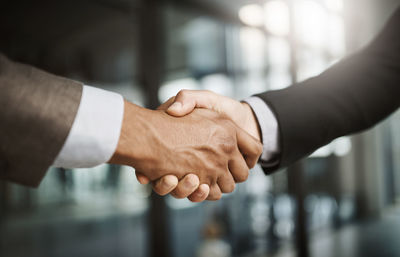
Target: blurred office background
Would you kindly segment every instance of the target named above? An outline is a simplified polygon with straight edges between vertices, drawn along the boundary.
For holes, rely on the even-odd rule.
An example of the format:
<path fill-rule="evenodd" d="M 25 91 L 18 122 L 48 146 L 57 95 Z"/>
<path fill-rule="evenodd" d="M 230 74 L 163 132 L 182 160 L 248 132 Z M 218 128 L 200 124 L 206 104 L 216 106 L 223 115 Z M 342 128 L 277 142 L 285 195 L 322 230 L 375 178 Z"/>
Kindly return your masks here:
<path fill-rule="evenodd" d="M 150 188 L 137 183 L 133 168 L 105 165 L 90 169 L 69 170 L 51 169 L 38 189 L 32 189 L 0 181 L 0 257 L 85 256 L 185 257 L 322 256 L 400 256 L 400 113 L 396 113 L 374 129 L 359 135 L 337 139 L 302 162 L 268 177 L 264 175 L 260 167 L 254 168 L 247 182 L 239 185 L 233 194 L 224 196 L 221 201 L 198 204 L 152 194 Z M 293 83 L 318 74 L 344 56 L 366 45 L 400 4 L 399 0 L 139 0 L 18 1 L 2 1 L 0 8 L 0 50 L 12 59 L 31 64 L 51 72 L 119 93 L 136 104 L 153 108 L 182 89 L 208 89 L 238 100 L 259 92 L 287 87 Z"/>

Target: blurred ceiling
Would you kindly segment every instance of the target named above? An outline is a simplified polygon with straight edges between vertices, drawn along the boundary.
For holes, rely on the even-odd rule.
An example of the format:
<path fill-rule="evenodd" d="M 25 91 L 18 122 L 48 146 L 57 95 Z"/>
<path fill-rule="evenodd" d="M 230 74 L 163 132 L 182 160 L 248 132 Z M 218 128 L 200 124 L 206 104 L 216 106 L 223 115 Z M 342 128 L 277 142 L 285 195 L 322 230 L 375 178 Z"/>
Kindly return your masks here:
<path fill-rule="evenodd" d="M 35 1 L 23 0 L 2 0 L 0 11 L 0 51 L 15 60 L 35 65 L 44 68 L 57 74 L 63 74 L 67 65 L 77 67 L 81 65 L 91 66 L 84 63 L 95 58 L 100 58 L 96 55 L 121 55 L 117 49 L 121 49 L 129 52 L 137 43 L 137 28 L 142 4 L 151 4 L 155 5 L 162 4 L 171 5 L 178 8 L 183 8 L 183 14 L 187 14 L 188 18 L 198 15 L 209 15 L 225 21 L 235 23 L 239 22 L 237 13 L 240 6 L 251 2 L 254 3 L 260 0 L 147 0 L 40 0 Z M 177 25 L 181 22 L 185 22 L 185 19 L 177 19 Z M 77 56 L 81 56 L 79 60 L 71 60 Z M 83 63 L 77 66 L 76 62 Z"/>
<path fill-rule="evenodd" d="M 0 31 L 9 38 L 12 36 L 24 36 L 25 38 L 41 40 L 48 42 L 56 41 L 68 34 L 75 33 L 94 23 L 103 23 L 105 20 L 117 17 L 124 17 L 133 21 L 135 17 L 135 11 L 140 10 L 140 0 L 69 0 L 55 0 L 22 1 L 8 0 L 3 2 L 0 11 Z M 165 0 L 157 1 L 153 0 L 153 2 L 170 3 L 187 8 L 192 7 L 193 10 L 197 10 L 206 14 L 216 14 L 216 17 L 229 17 L 229 19 L 233 19 L 237 18 L 237 10 L 244 4 L 258 1 L 250 0 Z M 141 0 L 144 1 L 152 1 L 150 0 Z"/>

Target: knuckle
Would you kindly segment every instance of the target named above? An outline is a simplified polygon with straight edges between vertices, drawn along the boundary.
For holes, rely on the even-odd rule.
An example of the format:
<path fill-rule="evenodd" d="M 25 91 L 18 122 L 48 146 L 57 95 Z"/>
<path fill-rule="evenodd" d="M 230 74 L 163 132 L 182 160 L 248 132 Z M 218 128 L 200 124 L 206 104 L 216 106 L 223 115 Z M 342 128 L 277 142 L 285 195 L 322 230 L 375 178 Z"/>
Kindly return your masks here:
<path fill-rule="evenodd" d="M 239 183 L 244 182 L 248 179 L 249 173 L 249 171 L 247 170 L 243 170 L 245 171 L 239 172 L 239 173 L 235 175 L 235 181 Z"/>
<path fill-rule="evenodd" d="M 183 89 L 179 91 L 177 95 L 177 97 L 181 98 L 185 98 L 189 93 L 189 90 L 185 89 Z"/>
<path fill-rule="evenodd" d="M 226 193 L 230 193 L 234 192 L 235 188 L 235 186 L 233 185 L 231 186 L 230 186 L 228 190 L 227 189 Z"/>
<path fill-rule="evenodd" d="M 224 153 L 228 153 L 229 154 L 233 153 L 236 149 L 237 145 L 233 137 L 229 135 L 227 135 L 222 139 L 220 143 L 220 147 Z"/>
<path fill-rule="evenodd" d="M 225 133 L 231 134 L 234 130 L 234 128 L 232 124 L 232 121 L 227 118 L 224 116 L 220 117 L 220 119 L 221 127 L 227 132 Z"/>
<path fill-rule="evenodd" d="M 159 195 L 163 196 L 164 194 L 162 190 L 157 186 L 153 186 L 153 190 Z"/>
<path fill-rule="evenodd" d="M 167 189 L 169 186 L 170 181 L 168 177 L 162 177 L 159 183 L 158 184 L 159 187 L 163 189 Z"/>
<path fill-rule="evenodd" d="M 169 187 L 167 186 L 172 182 L 171 180 L 171 176 L 170 178 L 167 174 L 167 176 L 162 177 L 160 181 L 161 186 L 165 187 Z"/>
<path fill-rule="evenodd" d="M 261 143 L 257 143 L 257 145 L 255 149 L 255 152 L 257 156 L 262 154 L 263 150 L 263 145 Z"/>
<path fill-rule="evenodd" d="M 197 176 L 192 174 L 190 174 L 185 177 L 185 186 L 187 187 L 194 188 L 192 187 L 197 187 L 199 184 L 199 180 Z"/>
<path fill-rule="evenodd" d="M 217 183 L 217 179 L 216 172 L 214 170 L 210 170 L 209 173 L 210 174 L 207 179 L 207 184 L 212 185 Z"/>
<path fill-rule="evenodd" d="M 192 202 L 200 202 L 204 201 L 206 196 L 203 194 L 197 194 L 195 193 L 191 195 L 187 198 Z"/>
<path fill-rule="evenodd" d="M 253 160 L 255 161 L 246 161 L 249 169 L 250 169 L 254 168 L 257 163 L 257 160 Z"/>
<path fill-rule="evenodd" d="M 221 160 L 218 165 L 218 169 L 217 170 L 213 169 L 215 174 L 215 176 L 224 176 L 226 174 L 227 170 L 229 170 L 228 164 L 228 160 L 225 160 L 221 158 Z"/>
<path fill-rule="evenodd" d="M 215 200 L 216 201 L 221 199 L 222 198 L 222 194 L 219 194 L 215 195 L 215 196 L 213 200 Z"/>
<path fill-rule="evenodd" d="M 194 196 L 190 196 L 189 195 L 188 200 L 194 203 L 200 202 L 202 200 Z"/>
<path fill-rule="evenodd" d="M 172 193 L 172 196 L 178 199 L 182 199 L 186 197 L 186 194 L 178 188 Z"/>
<path fill-rule="evenodd" d="M 164 175 L 163 172 L 158 169 L 150 169 L 150 172 L 148 172 L 149 176 L 148 176 L 151 181 L 156 181 L 154 180 L 161 182 L 161 179 L 163 176 Z"/>
<path fill-rule="evenodd" d="M 263 145 L 260 143 L 258 146 L 258 155 L 261 155 L 263 151 Z"/>
<path fill-rule="evenodd" d="M 227 185 L 224 189 L 223 193 L 232 193 L 234 191 L 236 186 L 235 183 L 231 183 Z"/>
<path fill-rule="evenodd" d="M 208 95 L 212 96 L 216 95 L 216 93 L 210 90 L 203 90 L 204 93 Z"/>
<path fill-rule="evenodd" d="M 162 196 L 168 193 L 166 192 L 165 188 L 160 184 L 158 184 L 154 186 L 153 189 L 156 193 Z"/>

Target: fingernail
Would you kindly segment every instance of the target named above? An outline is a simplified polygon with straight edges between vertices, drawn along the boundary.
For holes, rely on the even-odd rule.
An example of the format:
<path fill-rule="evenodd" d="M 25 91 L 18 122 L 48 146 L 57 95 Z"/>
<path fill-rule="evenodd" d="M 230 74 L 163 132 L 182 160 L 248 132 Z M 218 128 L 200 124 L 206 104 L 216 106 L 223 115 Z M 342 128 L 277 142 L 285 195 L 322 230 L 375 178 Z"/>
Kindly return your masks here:
<path fill-rule="evenodd" d="M 167 180 L 165 181 L 164 182 L 164 186 L 168 189 L 172 187 L 173 185 L 171 181 Z"/>
<path fill-rule="evenodd" d="M 170 180 L 166 180 L 166 183 L 165 184 L 168 189 L 173 187 L 174 185 L 175 187 L 175 183 L 174 182 Z"/>
<path fill-rule="evenodd" d="M 170 177 L 166 177 L 165 179 L 164 177 L 163 183 L 164 187 L 168 189 L 173 188 L 171 187 L 175 186 L 175 184 L 173 180 L 174 179 Z"/>
<path fill-rule="evenodd" d="M 203 193 L 205 192 L 199 191 L 197 193 L 196 191 L 196 196 L 201 197 L 205 194 Z"/>
<path fill-rule="evenodd" d="M 175 102 L 167 109 L 172 110 L 178 110 L 182 108 L 182 104 L 179 102 Z"/>
<path fill-rule="evenodd" d="M 189 189 L 193 189 L 191 188 L 196 187 L 199 185 L 197 184 L 192 180 L 188 179 L 187 179 L 184 184 L 185 187 Z"/>

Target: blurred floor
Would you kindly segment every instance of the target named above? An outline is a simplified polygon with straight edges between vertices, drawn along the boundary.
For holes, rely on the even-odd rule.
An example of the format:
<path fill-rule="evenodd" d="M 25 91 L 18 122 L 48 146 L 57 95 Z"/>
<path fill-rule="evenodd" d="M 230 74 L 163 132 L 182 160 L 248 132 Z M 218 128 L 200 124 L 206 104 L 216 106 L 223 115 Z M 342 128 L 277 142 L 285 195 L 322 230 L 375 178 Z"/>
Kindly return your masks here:
<path fill-rule="evenodd" d="M 316 257 L 396 257 L 400 256 L 400 205 L 395 208 L 387 211 L 378 219 L 361 222 L 347 226 L 335 232 L 326 232 L 316 233 L 311 244 L 311 256 Z M 287 249 L 273 255 L 267 255 L 270 257 L 296 257 L 294 249 Z"/>

